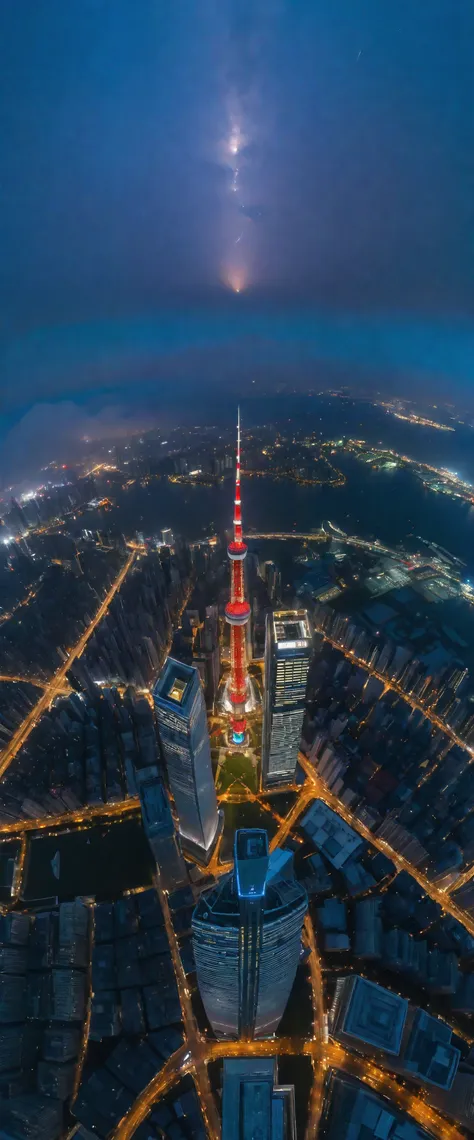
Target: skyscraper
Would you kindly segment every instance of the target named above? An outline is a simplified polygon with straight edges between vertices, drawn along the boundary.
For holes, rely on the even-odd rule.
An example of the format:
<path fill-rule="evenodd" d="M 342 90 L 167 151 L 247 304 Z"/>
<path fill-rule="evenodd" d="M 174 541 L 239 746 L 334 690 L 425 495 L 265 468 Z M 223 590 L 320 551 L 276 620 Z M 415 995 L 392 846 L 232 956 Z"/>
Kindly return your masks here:
<path fill-rule="evenodd" d="M 250 616 L 250 605 L 245 598 L 244 583 L 244 561 L 247 554 L 247 545 L 243 542 L 242 529 L 240 484 L 240 409 L 238 411 L 238 424 L 235 493 L 234 508 L 234 537 L 228 548 L 228 554 L 231 564 L 231 596 L 225 610 L 225 617 L 230 626 L 230 644 L 231 672 L 229 690 L 231 707 L 232 739 L 235 744 L 242 744 L 245 739 L 246 724 L 245 711 L 249 688 L 246 648 L 246 633 L 245 628 Z"/>
<path fill-rule="evenodd" d="M 307 908 L 307 894 L 294 878 L 269 878 L 268 836 L 264 830 L 242 829 L 235 833 L 233 873 L 223 878 L 213 890 L 201 898 L 193 914 L 193 943 L 199 989 L 208 1018 L 217 1036 L 253 1038 L 268 1036 L 275 1032 L 282 1017 L 293 985 L 300 954 L 302 925 Z"/>
<path fill-rule="evenodd" d="M 265 670 L 265 691 L 262 742 L 262 782 L 264 788 L 290 783 L 294 778 L 301 737 L 308 670 L 312 659 L 313 647 L 312 631 L 306 610 L 269 612 L 266 617 Z"/>
<path fill-rule="evenodd" d="M 222 1133 L 222 1140 L 239 1140 L 243 1137 L 258 1137 L 262 1140 L 296 1140 L 294 1086 L 278 1086 L 276 1057 L 224 1058 Z"/>
<path fill-rule="evenodd" d="M 206 607 L 204 624 L 199 629 L 195 637 L 193 647 L 193 660 L 200 673 L 204 688 L 207 706 L 213 708 L 219 684 L 220 670 L 220 655 L 218 609 L 216 605 Z"/>
<path fill-rule="evenodd" d="M 186 865 L 178 845 L 173 818 L 165 789 L 159 777 L 154 776 L 141 782 L 139 788 L 143 826 L 158 867 L 163 888 L 170 893 L 188 882 Z"/>
<path fill-rule="evenodd" d="M 169 657 L 154 690 L 154 699 L 161 741 L 167 768 L 169 783 L 179 820 L 179 832 L 182 846 L 201 861 L 208 862 L 218 835 L 221 816 L 218 810 L 212 767 L 205 703 L 198 670 Z"/>
<path fill-rule="evenodd" d="M 280 584 L 280 574 L 274 562 L 272 561 L 266 561 L 263 565 L 262 577 L 267 587 L 269 597 L 271 601 L 274 601 L 279 592 Z"/>

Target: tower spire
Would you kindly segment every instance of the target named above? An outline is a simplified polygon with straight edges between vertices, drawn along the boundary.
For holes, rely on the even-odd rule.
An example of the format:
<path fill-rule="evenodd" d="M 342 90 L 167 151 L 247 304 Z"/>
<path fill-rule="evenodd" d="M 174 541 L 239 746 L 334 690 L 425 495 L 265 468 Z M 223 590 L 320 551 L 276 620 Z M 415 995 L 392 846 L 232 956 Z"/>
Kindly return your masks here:
<path fill-rule="evenodd" d="M 234 516 L 234 542 L 242 542 L 242 526 L 241 503 L 240 473 L 241 453 L 240 416 L 240 406 L 238 409 L 237 432 L 236 472 L 235 487 Z"/>
<path fill-rule="evenodd" d="M 234 743 L 244 743 L 246 728 L 245 709 L 249 688 L 249 682 L 247 669 L 245 627 L 250 617 L 250 606 L 244 595 L 244 578 L 243 565 L 247 552 L 247 545 L 243 542 L 241 504 L 241 427 L 239 406 L 238 411 L 235 492 L 233 521 L 234 537 L 228 548 L 228 554 L 231 564 L 231 596 L 225 611 L 226 619 L 230 625 L 231 671 L 229 692 L 232 711 L 232 737 Z"/>

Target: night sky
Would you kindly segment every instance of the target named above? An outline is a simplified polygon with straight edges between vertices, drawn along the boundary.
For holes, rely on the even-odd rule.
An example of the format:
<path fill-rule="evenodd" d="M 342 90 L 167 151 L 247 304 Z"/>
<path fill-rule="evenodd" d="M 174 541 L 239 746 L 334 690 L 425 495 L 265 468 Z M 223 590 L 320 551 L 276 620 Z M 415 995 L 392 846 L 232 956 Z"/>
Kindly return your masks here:
<path fill-rule="evenodd" d="M 25 448 L 41 458 L 56 439 L 122 425 L 145 424 L 172 412 L 181 393 L 191 406 L 200 388 L 250 391 L 288 383 L 293 387 L 324 386 L 327 379 L 401 392 L 474 397 L 474 4 L 467 0 L 165 0 L 2 0 L 0 7 L 0 354 L 3 381 L 0 420 L 4 471 L 21 464 Z"/>

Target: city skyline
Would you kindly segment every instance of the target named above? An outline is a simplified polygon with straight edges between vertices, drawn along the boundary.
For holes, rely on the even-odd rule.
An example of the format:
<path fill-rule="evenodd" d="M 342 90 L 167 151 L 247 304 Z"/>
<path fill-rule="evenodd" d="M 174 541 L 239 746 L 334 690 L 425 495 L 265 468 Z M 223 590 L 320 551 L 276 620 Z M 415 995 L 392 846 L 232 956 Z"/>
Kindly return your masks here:
<path fill-rule="evenodd" d="M 454 514 L 466 508 L 471 486 L 456 472 L 409 460 L 404 450 L 367 448 L 352 437 L 319 441 L 318 431 L 285 425 L 249 427 L 235 457 L 233 431 L 184 432 L 164 453 L 161 432 L 122 444 L 70 481 L 14 500 L 3 521 L 6 575 L 30 574 L 0 624 L 4 661 L 0 689 L 14 722 L 1 721 L 0 829 L 5 846 L 0 985 L 0 1058 L 15 1057 L 19 1074 L 31 1016 L 38 1024 L 41 1054 L 30 1075 L 27 1096 L 10 1084 L 4 1114 L 15 1140 L 41 1112 L 45 1140 L 62 1140 L 68 1106 L 84 1131 L 125 1140 L 145 1125 L 153 1139 L 186 1117 L 186 1140 L 218 1140 L 230 1088 L 240 1087 L 244 1127 L 270 1127 L 287 1140 L 315 1136 L 321 1121 L 335 1140 L 342 1123 L 338 1096 L 353 1130 L 381 1121 L 406 1140 L 458 1136 L 472 1121 L 473 1080 L 468 1050 L 474 991 L 469 962 L 474 947 L 472 822 L 465 809 L 472 794 L 473 733 L 468 628 L 473 597 L 464 562 L 442 544 L 418 538 L 414 549 L 349 532 L 329 519 L 304 531 L 243 533 L 240 482 L 246 479 L 246 506 L 260 480 L 267 480 L 279 518 L 286 486 L 337 496 L 367 463 L 378 486 L 400 477 Z M 130 483 L 149 495 L 155 478 L 179 496 L 222 497 L 228 531 L 234 484 L 233 536 L 248 571 L 236 586 L 253 618 L 241 645 L 252 698 L 242 739 L 234 736 L 231 632 L 225 613 L 236 589 L 225 531 L 200 540 L 183 540 L 174 514 L 156 517 L 153 535 L 135 512 L 131 536 L 123 532 Z M 457 438 L 455 415 L 446 433 L 401 409 L 401 430 Z M 57 590 L 63 580 L 76 609 L 43 607 L 43 591 Z M 102 511 L 107 531 L 85 525 L 89 511 Z M 327 398 L 336 411 L 352 405 L 344 390 Z M 354 414 L 379 417 L 380 407 L 360 404 Z M 17 672 L 7 672 L 16 629 Z M 387 424 L 400 420 L 398 404 L 383 413 Z M 439 788 L 450 786 L 449 811 Z M 54 1043 L 43 1021 L 56 1025 Z"/>
<path fill-rule="evenodd" d="M 0 236 L 0 1103 L 0 1140 L 466 1140 L 474 1135 L 474 359 L 472 54 L 474 9 L 467 3 L 354 0 L 178 0 L 47 0 L 5 0 L 0 7 Z"/>

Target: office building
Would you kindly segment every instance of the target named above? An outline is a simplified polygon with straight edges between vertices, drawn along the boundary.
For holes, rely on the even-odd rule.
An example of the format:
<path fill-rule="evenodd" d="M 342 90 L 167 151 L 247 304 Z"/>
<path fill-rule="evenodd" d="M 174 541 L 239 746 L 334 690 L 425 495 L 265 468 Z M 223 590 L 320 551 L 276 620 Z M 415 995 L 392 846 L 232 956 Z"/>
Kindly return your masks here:
<path fill-rule="evenodd" d="M 170 893 L 188 882 L 186 867 L 178 842 L 175 827 L 166 792 L 161 780 L 156 776 L 142 782 L 139 789 L 143 826 L 160 873 L 160 880 L 164 890 Z"/>
<path fill-rule="evenodd" d="M 202 896 L 193 914 L 193 944 L 199 988 L 205 1009 L 216 1036 L 253 1038 L 269 1036 L 275 1032 L 282 1017 L 292 988 L 300 956 L 302 927 L 307 908 L 307 896 L 302 886 L 292 877 L 275 877 L 270 866 L 267 832 L 255 829 L 241 829 L 235 835 L 233 872 L 225 877 L 206 895 Z"/>
<path fill-rule="evenodd" d="M 222 1140 L 239 1140 L 243 1137 L 257 1137 L 261 1140 L 296 1140 L 294 1086 L 278 1086 L 276 1058 L 224 1058 L 222 1128 Z"/>
<path fill-rule="evenodd" d="M 452 1030 L 449 1025 L 437 1018 L 429 1015 L 425 1010 L 417 1009 L 410 1011 L 411 1030 L 403 1055 L 403 1067 L 405 1071 L 421 1081 L 435 1085 L 442 1089 L 448 1090 L 452 1087 L 461 1056 L 460 1051 L 451 1044 Z"/>
<path fill-rule="evenodd" d="M 85 1015 L 86 997 L 86 979 L 84 973 L 75 969 L 53 969 L 52 975 L 53 983 L 53 1004 L 52 1021 L 81 1021 Z"/>
<path fill-rule="evenodd" d="M 265 561 L 262 570 L 262 577 L 267 587 L 268 595 L 271 601 L 275 601 L 278 596 L 280 591 L 281 579 L 280 573 L 273 561 Z"/>
<path fill-rule="evenodd" d="M 371 1089 L 352 1079 L 339 1075 L 333 1081 L 331 1089 L 331 1102 L 325 1134 L 328 1140 L 429 1140 L 431 1133 L 427 1132 L 412 1119 L 404 1114 L 386 1098 L 377 1096 Z"/>
<path fill-rule="evenodd" d="M 194 639 L 193 650 L 193 663 L 199 670 L 205 694 L 207 707 L 213 709 L 218 689 L 220 674 L 220 655 L 218 610 L 217 606 L 206 606 L 204 623 L 199 629 Z"/>
<path fill-rule="evenodd" d="M 274 880 L 283 879 L 291 880 L 294 876 L 294 866 L 293 868 L 294 859 L 293 850 L 277 847 L 270 854 L 267 876 L 267 883 L 272 883 Z"/>
<path fill-rule="evenodd" d="M 400 1052 L 403 1032 L 408 1012 L 408 1003 L 406 999 L 360 976 L 348 976 L 337 981 L 334 1002 L 331 1012 L 331 1030 L 334 1036 L 353 1047 L 357 1048 L 357 1041 L 397 1057 Z"/>
<path fill-rule="evenodd" d="M 305 705 L 307 677 L 313 651 L 313 639 L 307 612 L 303 610 L 268 613 L 266 619 L 265 660 L 265 693 L 262 744 L 262 783 L 265 788 L 272 786 L 293 783 L 300 744 Z"/>
<path fill-rule="evenodd" d="M 168 657 L 154 691 L 154 699 L 160 737 L 167 769 L 169 783 L 179 821 L 179 833 L 182 847 L 202 862 L 208 863 L 217 840 L 223 816 L 218 811 L 212 768 L 205 702 L 198 669 Z"/>
<path fill-rule="evenodd" d="M 304 833 L 336 870 L 343 868 L 347 862 L 362 851 L 364 844 L 360 836 L 334 811 L 321 800 L 316 799 L 304 816 L 300 825 Z"/>
<path fill-rule="evenodd" d="M 172 530 L 169 528 L 163 528 L 161 534 L 161 538 L 162 544 L 169 547 L 173 546 L 174 542 L 174 536 Z"/>

